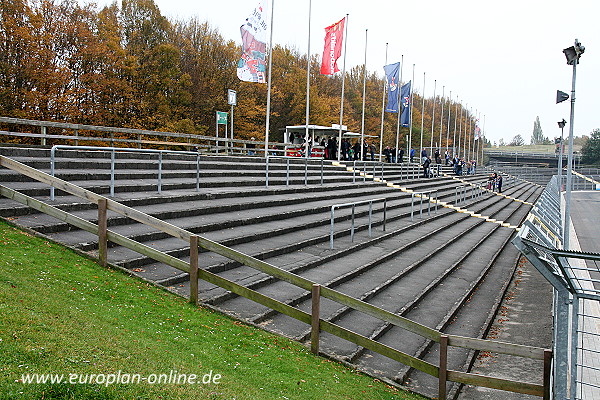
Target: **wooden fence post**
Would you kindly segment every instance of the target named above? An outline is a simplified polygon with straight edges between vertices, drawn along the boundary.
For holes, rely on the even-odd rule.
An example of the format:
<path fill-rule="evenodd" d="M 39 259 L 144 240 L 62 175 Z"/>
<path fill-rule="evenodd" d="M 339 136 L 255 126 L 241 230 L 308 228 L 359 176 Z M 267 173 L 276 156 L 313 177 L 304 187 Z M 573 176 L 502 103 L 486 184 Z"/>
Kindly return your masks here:
<path fill-rule="evenodd" d="M 107 199 L 99 199 L 98 202 L 98 255 L 101 266 L 106 267 L 107 265 Z"/>
<path fill-rule="evenodd" d="M 190 235 L 190 269 L 189 273 L 190 283 L 190 303 L 197 305 L 198 301 L 198 257 L 199 253 L 198 240 L 198 236 L 194 235 Z"/>
<path fill-rule="evenodd" d="M 444 335 L 440 335 L 440 343 L 439 375 L 438 380 L 439 378 L 438 400 L 446 400 L 446 392 L 447 370 L 447 362 L 448 340 L 448 336 Z"/>
<path fill-rule="evenodd" d="M 544 352 L 544 363 L 543 367 L 544 371 L 543 376 L 543 400 L 550 400 L 551 390 L 550 386 L 551 382 L 551 370 L 553 353 L 552 350 L 546 349 Z"/>
<path fill-rule="evenodd" d="M 311 326 L 311 352 L 318 355 L 319 353 L 319 344 L 320 322 L 320 285 L 316 284 L 313 284 L 312 289 L 312 303 Z"/>

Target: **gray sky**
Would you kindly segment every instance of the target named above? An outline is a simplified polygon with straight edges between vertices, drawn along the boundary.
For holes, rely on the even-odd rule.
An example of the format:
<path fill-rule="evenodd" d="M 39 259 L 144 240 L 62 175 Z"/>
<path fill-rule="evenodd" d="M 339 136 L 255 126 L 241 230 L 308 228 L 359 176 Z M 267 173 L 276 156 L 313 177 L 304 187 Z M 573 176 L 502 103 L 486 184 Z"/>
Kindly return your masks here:
<path fill-rule="evenodd" d="M 423 92 L 423 72 L 426 72 L 425 95 L 431 97 L 437 79 L 436 95 L 440 95 L 444 85 L 446 97 L 450 95 L 481 115 L 480 123 L 490 141 L 497 142 L 501 137 L 507 142 L 519 133 L 529 145 L 535 119 L 539 115 L 544 135 L 550 138 L 561 136 L 556 122 L 564 118 L 569 121 L 570 101 L 555 105 L 556 90 L 571 92 L 572 67 L 567 65 L 562 50 L 573 45 L 575 37 L 587 48 L 577 69 L 577 89 L 574 130 L 575 136 L 588 135 L 594 128 L 600 128 L 600 103 L 592 97 L 600 92 L 600 31 L 600 3 L 596 0 L 506 0 L 502 2 L 463 0 L 452 2 L 445 0 L 405 1 L 312 0 L 311 39 L 311 54 L 321 54 L 323 49 L 324 28 L 349 14 L 347 68 L 364 63 L 365 32 L 368 28 L 367 69 L 383 74 L 386 41 L 388 44 L 388 63 L 398 62 L 404 54 L 403 81 L 409 80 L 415 63 L 415 91 Z M 241 43 L 239 28 L 259 1 L 227 0 L 223 1 L 191 0 L 154 0 L 165 17 L 186 19 L 194 16 L 207 21 L 226 38 Z M 308 49 L 308 18 L 309 0 L 275 0 L 273 39 L 275 43 L 292 46 L 305 54 Z M 110 4 L 112 0 L 96 0 L 97 5 Z M 263 5 L 270 7 L 272 0 L 262 0 Z M 289 121 L 294 124 L 304 121 Z"/>

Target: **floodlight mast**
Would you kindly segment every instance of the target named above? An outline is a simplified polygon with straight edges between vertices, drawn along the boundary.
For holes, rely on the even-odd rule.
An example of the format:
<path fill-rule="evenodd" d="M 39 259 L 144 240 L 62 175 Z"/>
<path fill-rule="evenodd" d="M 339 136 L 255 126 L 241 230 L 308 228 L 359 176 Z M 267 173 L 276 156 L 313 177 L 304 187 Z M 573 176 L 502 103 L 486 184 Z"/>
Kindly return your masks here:
<path fill-rule="evenodd" d="M 570 250 L 569 236 L 570 222 L 570 209 L 572 182 L 573 152 L 573 137 L 574 115 L 575 97 L 576 75 L 576 67 L 582 54 L 584 53 L 585 47 L 575 38 L 575 45 L 563 50 L 563 52 L 567 59 L 567 64 L 573 66 L 572 80 L 571 103 L 569 133 L 569 149 L 567 165 L 567 173 L 565 211 L 565 217 L 563 235 L 563 249 Z"/>

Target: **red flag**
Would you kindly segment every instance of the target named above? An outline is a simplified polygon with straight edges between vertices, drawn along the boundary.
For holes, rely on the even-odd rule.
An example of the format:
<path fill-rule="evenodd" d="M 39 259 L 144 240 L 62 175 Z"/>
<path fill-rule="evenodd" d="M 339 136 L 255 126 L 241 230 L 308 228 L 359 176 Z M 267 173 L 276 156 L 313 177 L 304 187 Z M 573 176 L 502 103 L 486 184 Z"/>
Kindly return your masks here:
<path fill-rule="evenodd" d="M 324 29 L 326 33 L 325 38 L 324 52 L 323 52 L 321 69 L 320 73 L 326 75 L 332 75 L 340 70 L 337 65 L 337 59 L 341 56 L 345 22 L 345 17 L 342 20 Z"/>

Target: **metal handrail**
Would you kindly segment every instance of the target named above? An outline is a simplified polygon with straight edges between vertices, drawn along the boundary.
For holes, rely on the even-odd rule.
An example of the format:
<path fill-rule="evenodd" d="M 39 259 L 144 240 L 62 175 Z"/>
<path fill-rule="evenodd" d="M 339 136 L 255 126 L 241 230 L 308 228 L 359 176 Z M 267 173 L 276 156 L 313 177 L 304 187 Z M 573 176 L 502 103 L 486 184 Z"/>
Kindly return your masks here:
<path fill-rule="evenodd" d="M 281 156 L 269 156 L 265 158 L 265 186 L 268 187 L 269 185 L 269 169 L 270 159 L 282 159 L 286 160 L 286 186 L 289 186 L 290 172 L 290 160 L 295 159 L 299 160 L 304 159 L 304 177 L 305 185 L 308 185 L 308 160 L 320 160 L 320 184 L 323 185 L 324 183 L 324 158 L 320 157 L 313 157 L 309 158 L 305 157 L 301 158 L 297 157 Z"/>
<path fill-rule="evenodd" d="M 348 207 L 352 206 L 351 229 L 351 241 L 353 242 L 354 237 L 355 225 L 355 206 L 362 204 L 369 204 L 369 218 L 368 229 L 369 237 L 373 236 L 372 235 L 372 206 L 373 202 L 379 201 L 383 201 L 384 205 L 383 210 L 383 231 L 387 230 L 386 229 L 387 209 L 387 198 L 379 198 L 375 199 L 365 200 L 356 202 L 337 204 L 331 206 L 330 229 L 330 249 L 334 249 L 334 234 L 335 212 L 336 208 Z"/>
<path fill-rule="evenodd" d="M 162 150 L 126 148 L 88 146 L 54 145 L 51 149 L 50 164 L 51 162 L 51 176 L 55 176 L 56 150 L 60 149 L 71 150 L 111 151 L 111 167 L 110 190 L 110 197 L 114 197 L 115 173 L 115 152 L 128 152 L 143 153 L 158 154 L 157 190 L 160 194 L 162 190 L 162 157 L 163 153 L 172 154 L 180 154 L 194 156 L 196 157 L 196 191 L 199 191 L 199 175 L 200 171 L 199 164 L 199 154 L 195 152 L 178 151 Z M 54 186 L 51 186 L 50 191 L 50 200 L 55 200 L 55 190 Z"/>
<path fill-rule="evenodd" d="M 433 197 L 431 194 L 435 192 L 435 213 L 437 213 L 438 207 L 438 189 L 435 190 L 419 192 L 411 192 L 411 221 L 415 220 L 414 219 L 414 207 L 415 197 L 419 195 L 420 202 L 419 218 L 422 218 L 422 214 L 423 208 L 422 206 L 424 197 L 428 199 L 428 217 L 431 213 L 431 205 Z"/>

